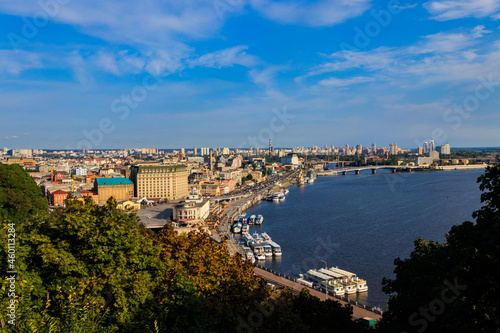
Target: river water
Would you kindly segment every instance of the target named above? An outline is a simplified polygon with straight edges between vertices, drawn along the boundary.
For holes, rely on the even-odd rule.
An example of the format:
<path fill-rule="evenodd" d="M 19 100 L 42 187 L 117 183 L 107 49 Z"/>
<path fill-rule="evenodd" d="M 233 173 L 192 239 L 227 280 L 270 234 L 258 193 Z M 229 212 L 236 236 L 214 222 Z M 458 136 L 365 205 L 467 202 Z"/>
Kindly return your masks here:
<path fill-rule="evenodd" d="M 349 297 L 370 306 L 377 306 L 385 309 L 388 296 L 382 292 L 382 277 L 394 278 L 394 258 L 407 258 L 413 249 L 413 242 L 418 237 L 443 242 L 451 226 L 472 219 L 471 213 L 481 207 L 479 186 L 475 181 L 485 170 L 477 170 L 401 173 L 394 174 L 380 170 L 374 176 L 369 170 L 361 174 L 318 178 L 315 183 L 291 187 L 285 201 L 280 203 L 263 201 L 247 210 L 247 214 L 260 214 L 264 216 L 264 225 L 250 228 L 250 232 L 267 232 L 274 241 L 281 245 L 283 254 L 281 259 L 268 259 L 257 263 L 280 273 L 295 277 L 311 268 L 315 269 L 335 266 L 355 273 L 368 282 L 369 289 L 366 293 Z"/>

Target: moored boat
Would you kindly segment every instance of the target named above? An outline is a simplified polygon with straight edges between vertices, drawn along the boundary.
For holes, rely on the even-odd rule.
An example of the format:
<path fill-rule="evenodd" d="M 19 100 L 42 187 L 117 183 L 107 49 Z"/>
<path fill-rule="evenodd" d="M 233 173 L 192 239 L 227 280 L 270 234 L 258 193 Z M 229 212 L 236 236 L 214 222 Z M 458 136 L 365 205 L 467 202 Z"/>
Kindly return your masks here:
<path fill-rule="evenodd" d="M 236 222 L 233 226 L 233 233 L 241 233 L 242 229 L 242 225 L 243 226 L 241 222 Z"/>

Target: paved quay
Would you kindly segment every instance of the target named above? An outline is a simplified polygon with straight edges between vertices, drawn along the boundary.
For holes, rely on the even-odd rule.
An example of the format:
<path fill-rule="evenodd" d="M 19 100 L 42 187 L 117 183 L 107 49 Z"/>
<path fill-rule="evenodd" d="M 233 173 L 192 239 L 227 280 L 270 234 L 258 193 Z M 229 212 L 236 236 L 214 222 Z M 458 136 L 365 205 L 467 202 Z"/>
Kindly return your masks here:
<path fill-rule="evenodd" d="M 298 292 L 304 288 L 308 289 L 311 295 L 315 296 L 322 300 L 326 299 L 325 298 L 325 293 L 319 291 L 300 284 L 298 283 L 276 275 L 272 273 L 257 267 L 253 268 L 255 274 L 262 277 L 271 283 L 274 282 L 279 285 L 287 287 Z M 366 317 L 372 318 L 376 320 L 380 319 L 382 317 L 381 315 L 368 310 L 360 306 L 340 300 L 331 296 L 328 296 L 328 299 L 337 301 L 343 305 L 350 304 L 353 308 L 353 319 L 356 319 Z"/>

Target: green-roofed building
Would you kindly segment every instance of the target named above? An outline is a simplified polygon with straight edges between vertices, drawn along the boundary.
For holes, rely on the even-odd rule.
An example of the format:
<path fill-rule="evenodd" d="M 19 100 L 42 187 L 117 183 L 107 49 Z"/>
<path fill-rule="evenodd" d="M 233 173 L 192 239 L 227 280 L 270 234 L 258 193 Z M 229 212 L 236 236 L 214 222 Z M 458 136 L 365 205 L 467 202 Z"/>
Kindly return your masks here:
<path fill-rule="evenodd" d="M 130 199 L 134 196 L 134 186 L 133 182 L 129 179 L 121 177 L 116 178 L 96 178 L 95 184 L 95 188 L 97 191 L 99 199 L 99 204 L 105 204 L 108 199 L 112 196 L 116 199 L 117 202 Z"/>
<path fill-rule="evenodd" d="M 154 164 L 152 165 L 137 165 L 131 167 L 131 179 L 134 184 L 136 197 L 145 197 L 149 199 L 164 199 L 166 198 L 175 200 L 185 198 L 188 194 L 188 171 L 186 166 L 182 165 L 172 165 Z"/>

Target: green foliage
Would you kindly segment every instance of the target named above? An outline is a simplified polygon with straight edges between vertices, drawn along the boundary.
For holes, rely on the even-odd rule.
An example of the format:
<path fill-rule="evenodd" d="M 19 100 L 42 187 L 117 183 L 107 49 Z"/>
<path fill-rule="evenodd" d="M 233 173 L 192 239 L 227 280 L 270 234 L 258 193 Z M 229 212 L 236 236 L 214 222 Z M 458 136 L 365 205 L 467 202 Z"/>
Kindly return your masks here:
<path fill-rule="evenodd" d="M 117 210 L 115 200 L 111 198 L 105 206 L 96 206 L 88 196 L 84 202 L 68 200 L 66 209 L 58 208 L 43 221 L 39 219 L 25 222 L 17 231 L 17 252 L 18 280 L 26 282 L 19 285 L 19 301 L 18 322 L 40 325 L 46 315 L 60 323 L 65 322 L 65 304 L 72 294 L 82 307 L 92 305 L 102 317 L 102 327 L 114 329 L 137 322 L 138 311 L 152 296 L 152 285 L 163 265 L 158 257 L 158 250 L 148 238 L 141 236 L 134 215 L 128 215 Z"/>
<path fill-rule="evenodd" d="M 267 319 L 256 328 L 255 332 L 299 332 L 320 331 L 356 332 L 358 328 L 351 320 L 351 309 L 332 301 L 323 302 L 305 292 L 297 296 L 288 291 L 283 292 L 267 288 L 264 280 L 254 274 L 252 265 L 243 261 L 239 255 L 230 256 L 225 241 L 214 243 L 204 232 L 178 235 L 171 229 L 164 229 L 158 234 L 139 228 L 137 215 L 119 211 L 115 200 L 111 197 L 104 206 L 98 206 L 87 196 L 84 201 L 67 200 L 65 208 L 59 208 L 48 215 L 38 214 L 16 225 L 16 255 L 15 268 L 18 272 L 16 282 L 16 332 L 235 332 L 243 319 L 254 311 L 257 304 L 275 304 Z M 2 217 L 0 228 L 0 272 L 7 272 L 7 235 L 9 219 Z M 0 281 L 0 307 L 5 310 L 10 299 L 7 295 L 8 281 L 4 277 Z M 2 332 L 9 332 L 7 313 L 0 310 L 0 326 Z M 7 178 L 15 182 L 18 178 Z"/>
<path fill-rule="evenodd" d="M 477 223 L 468 222 L 452 227 L 446 238 L 446 243 L 426 242 L 420 238 L 415 241 L 415 249 L 406 260 L 395 259 L 396 280 L 383 279 L 384 291 L 391 295 L 388 304 L 388 309 L 379 325 L 381 332 L 399 332 L 403 330 L 409 332 L 470 332 L 474 331 L 495 332 L 500 326 L 500 311 L 499 307 L 500 291 L 498 287 L 500 275 L 500 168 L 499 165 L 486 169 L 485 174 L 478 179 L 482 191 L 481 200 L 485 205 L 473 214 Z"/>
<path fill-rule="evenodd" d="M 43 214 L 47 212 L 48 208 L 48 203 L 46 199 L 42 197 L 42 191 L 27 173 L 18 165 L 8 165 L 0 163 L 0 218 L 8 218 L 12 221 L 22 221 L 30 218 L 38 214 Z"/>

